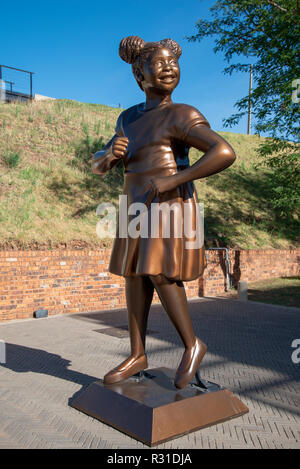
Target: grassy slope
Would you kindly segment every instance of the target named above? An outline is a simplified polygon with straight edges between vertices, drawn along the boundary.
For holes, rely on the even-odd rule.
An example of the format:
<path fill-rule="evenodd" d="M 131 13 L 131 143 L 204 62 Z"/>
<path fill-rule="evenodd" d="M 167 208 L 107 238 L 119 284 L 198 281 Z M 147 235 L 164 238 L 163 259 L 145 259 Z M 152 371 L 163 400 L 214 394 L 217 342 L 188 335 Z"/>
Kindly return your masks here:
<path fill-rule="evenodd" d="M 300 276 L 295 276 L 293 277 L 288 277 L 272 278 L 248 283 L 248 299 L 252 301 L 256 301 L 269 304 L 275 304 L 300 308 Z M 237 290 L 233 288 L 227 292 L 223 293 L 217 296 L 228 298 L 238 298 L 238 294 Z"/>
<path fill-rule="evenodd" d="M 91 174 L 87 161 L 92 153 L 100 146 L 99 141 L 102 136 L 105 142 L 113 135 L 114 126 L 120 110 L 100 105 L 84 104 L 72 101 L 60 100 L 28 104 L 0 104 L 0 245 L 26 247 L 38 245 L 55 246 L 60 244 L 100 246 L 107 245 L 95 235 L 95 228 L 98 218 L 94 210 L 101 201 L 117 201 L 122 188 L 121 168 L 108 173 L 104 178 Z M 272 212 L 268 204 L 268 173 L 262 168 L 256 172 L 253 166 L 256 161 L 255 149 L 259 143 L 259 137 L 230 133 L 221 133 L 232 145 L 238 156 L 236 163 L 224 172 L 196 183 L 199 199 L 205 203 L 206 246 L 224 246 L 248 248 L 286 248 L 297 244 L 295 228 L 274 221 Z M 5 161 L 18 151 L 21 155 L 18 166 L 10 168 Z M 190 154 L 192 163 L 201 155 L 193 149 Z"/>

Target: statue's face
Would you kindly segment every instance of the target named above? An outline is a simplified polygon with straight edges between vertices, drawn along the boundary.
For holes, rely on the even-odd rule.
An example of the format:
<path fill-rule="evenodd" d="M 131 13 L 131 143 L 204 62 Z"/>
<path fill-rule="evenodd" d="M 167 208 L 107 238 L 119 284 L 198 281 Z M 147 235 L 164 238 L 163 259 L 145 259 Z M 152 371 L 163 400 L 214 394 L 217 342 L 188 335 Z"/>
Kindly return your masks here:
<path fill-rule="evenodd" d="M 155 51 L 147 60 L 143 68 L 143 76 L 142 85 L 144 90 L 151 88 L 158 92 L 168 93 L 172 93 L 172 92 L 178 84 L 180 79 L 180 71 L 177 59 L 169 49 L 165 48 L 160 48 Z"/>

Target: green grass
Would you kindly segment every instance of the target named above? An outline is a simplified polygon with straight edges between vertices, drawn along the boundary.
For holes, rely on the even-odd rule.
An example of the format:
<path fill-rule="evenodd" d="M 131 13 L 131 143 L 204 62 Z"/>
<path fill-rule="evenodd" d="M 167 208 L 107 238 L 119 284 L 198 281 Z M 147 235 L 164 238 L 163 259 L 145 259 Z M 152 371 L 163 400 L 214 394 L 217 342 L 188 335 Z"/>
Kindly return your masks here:
<path fill-rule="evenodd" d="M 9 152 L 5 153 L 5 151 L 2 155 L 2 159 L 8 168 L 16 168 L 18 165 L 20 160 L 21 154 L 20 152 Z"/>
<path fill-rule="evenodd" d="M 123 185 L 122 166 L 116 167 L 104 177 L 93 175 L 90 169 L 90 158 L 113 134 L 116 121 L 121 110 L 97 104 L 87 104 L 66 100 L 58 100 L 26 104 L 0 104 L 0 246 L 35 247 L 64 245 L 96 247 L 110 245 L 111 241 L 105 242 L 97 238 L 95 230 L 98 219 L 96 212 L 97 205 L 103 201 L 111 201 L 116 204 Z M 254 166 L 257 161 L 256 149 L 260 141 L 258 136 L 221 132 L 237 152 L 237 159 L 234 165 L 224 172 L 196 183 L 199 200 L 205 204 L 206 247 L 221 246 L 244 248 L 288 248 L 299 244 L 297 219 L 288 225 L 284 221 L 276 220 L 268 202 L 269 188 L 268 181 L 270 173 L 262 168 L 255 170 Z M 190 154 L 192 164 L 202 155 L 193 149 Z"/>
<path fill-rule="evenodd" d="M 270 304 L 274 304 L 286 306 L 291 306 L 300 308 L 300 276 L 295 276 L 293 277 L 282 277 L 263 280 L 248 283 L 248 300 Z M 233 288 L 228 291 L 217 296 L 232 299 L 238 299 L 238 294 L 237 289 Z"/>
<path fill-rule="evenodd" d="M 248 299 L 252 301 L 289 306 L 300 307 L 300 276 L 294 277 L 284 277 L 266 280 L 258 282 L 248 283 Z"/>

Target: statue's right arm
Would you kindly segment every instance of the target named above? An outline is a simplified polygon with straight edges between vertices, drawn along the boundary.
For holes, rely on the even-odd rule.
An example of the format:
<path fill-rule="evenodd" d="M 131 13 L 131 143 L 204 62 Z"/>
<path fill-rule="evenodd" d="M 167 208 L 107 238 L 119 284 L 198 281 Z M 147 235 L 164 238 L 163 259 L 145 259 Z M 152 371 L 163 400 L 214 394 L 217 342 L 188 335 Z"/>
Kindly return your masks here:
<path fill-rule="evenodd" d="M 123 127 L 123 121 L 124 111 L 119 115 L 116 126 L 115 134 L 112 138 L 103 148 L 103 149 L 95 153 L 92 165 L 92 170 L 94 174 L 98 174 L 103 175 L 108 171 L 121 159 L 125 156 L 129 142 L 128 138 L 125 135 Z"/>
<path fill-rule="evenodd" d="M 115 140 L 118 136 L 116 133 L 113 138 L 99 151 L 94 154 L 94 158 L 92 164 L 92 170 L 94 174 L 100 174 L 100 175 L 104 174 L 108 171 L 119 161 L 120 157 L 114 154 L 113 149 L 113 144 Z"/>

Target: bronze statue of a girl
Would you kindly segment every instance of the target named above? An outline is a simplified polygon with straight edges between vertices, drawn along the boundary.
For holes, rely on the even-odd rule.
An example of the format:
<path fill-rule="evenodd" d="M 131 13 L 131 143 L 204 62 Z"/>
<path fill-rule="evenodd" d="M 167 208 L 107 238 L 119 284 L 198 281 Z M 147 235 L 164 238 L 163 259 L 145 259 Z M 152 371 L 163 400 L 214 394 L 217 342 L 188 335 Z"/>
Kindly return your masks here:
<path fill-rule="evenodd" d="M 179 58 L 181 54 L 181 47 L 171 39 L 146 43 L 140 37 L 130 36 L 121 41 L 119 51 L 121 58 L 132 65 L 132 70 L 137 83 L 146 95 L 146 102 L 127 109 L 118 118 L 115 135 L 102 150 L 96 153 L 93 165 L 93 173 L 103 174 L 114 166 L 122 158 L 125 170 L 124 193 L 127 197 L 128 205 L 137 202 L 145 203 L 148 208 L 147 216 L 151 218 L 150 209 L 151 204 L 179 204 L 184 206 L 193 225 L 197 215 L 197 197 L 192 180 L 208 177 L 229 167 L 235 160 L 234 150 L 223 138 L 210 129 L 210 125 L 201 113 L 190 105 L 172 103 L 171 96 L 180 79 Z M 155 289 L 167 314 L 181 337 L 185 350 L 175 376 L 175 387 L 183 389 L 195 375 L 207 349 L 206 345 L 194 335 L 183 282 L 196 279 L 202 274 L 205 267 L 204 245 L 190 249 L 186 247 L 187 236 L 184 231 L 181 237 L 164 237 L 159 229 L 159 236 L 121 237 L 118 227 L 108 271 L 126 278 L 126 292 L 131 350 L 130 357 L 105 375 L 104 384 L 112 384 L 122 381 L 148 367 L 145 351 L 145 339 L 148 315 Z M 194 165 L 189 166 L 188 152 L 191 146 L 205 153 Z M 176 224 L 177 214 L 175 210 L 171 223 Z"/>

